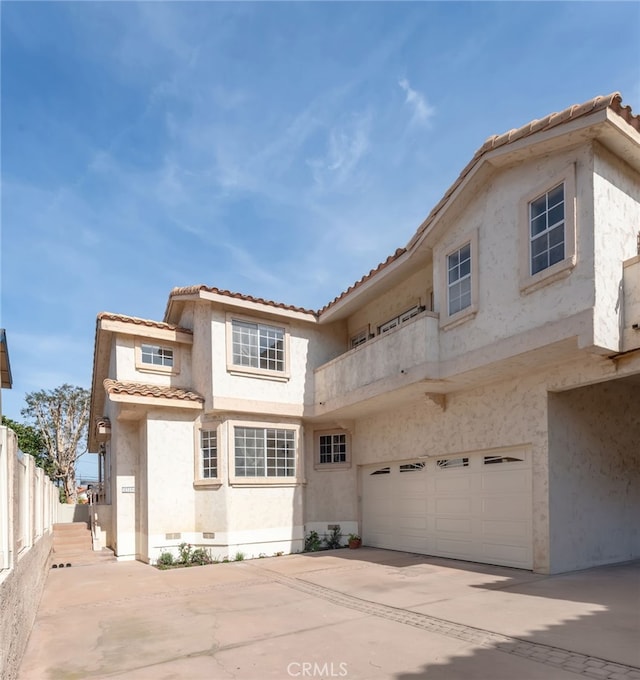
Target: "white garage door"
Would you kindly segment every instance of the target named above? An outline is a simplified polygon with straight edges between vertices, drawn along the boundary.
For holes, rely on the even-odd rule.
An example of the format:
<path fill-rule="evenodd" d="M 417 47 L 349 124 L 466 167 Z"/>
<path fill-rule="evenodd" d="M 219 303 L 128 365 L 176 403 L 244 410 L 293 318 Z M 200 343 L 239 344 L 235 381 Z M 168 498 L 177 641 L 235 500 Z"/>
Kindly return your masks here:
<path fill-rule="evenodd" d="M 528 569 L 532 568 L 532 534 L 531 523 L 532 503 L 530 451 L 520 449 L 504 452 L 474 453 L 362 467 L 362 498 L 363 544 L 371 546 Z"/>

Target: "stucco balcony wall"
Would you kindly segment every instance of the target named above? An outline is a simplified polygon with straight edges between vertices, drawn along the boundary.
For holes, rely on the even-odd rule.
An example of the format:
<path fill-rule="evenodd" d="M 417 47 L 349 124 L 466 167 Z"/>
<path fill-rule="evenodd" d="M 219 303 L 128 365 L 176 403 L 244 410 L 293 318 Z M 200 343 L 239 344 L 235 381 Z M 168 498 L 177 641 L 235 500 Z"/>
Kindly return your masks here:
<path fill-rule="evenodd" d="M 431 377 L 436 379 L 437 365 L 439 354 L 439 331 L 437 314 L 425 311 L 415 318 L 384 334 L 376 337 L 315 369 L 315 404 L 326 404 L 343 395 L 372 385 L 371 393 L 378 393 L 373 384 L 378 384 L 381 389 L 387 389 L 383 381 L 390 378 L 396 379 L 418 367 L 424 366 L 427 373 L 432 371 L 434 375 L 421 375 L 421 379 Z"/>

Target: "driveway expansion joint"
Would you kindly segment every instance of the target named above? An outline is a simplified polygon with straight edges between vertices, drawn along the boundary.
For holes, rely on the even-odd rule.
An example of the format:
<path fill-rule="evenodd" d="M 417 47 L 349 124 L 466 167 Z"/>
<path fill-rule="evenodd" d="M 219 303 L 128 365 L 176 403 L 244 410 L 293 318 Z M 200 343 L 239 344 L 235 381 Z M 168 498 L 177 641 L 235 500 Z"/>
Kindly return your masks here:
<path fill-rule="evenodd" d="M 493 648 L 502 652 L 516 655 L 589 678 L 598 678 L 602 680 L 640 680 L 640 668 L 539 643 L 523 640 L 506 635 L 450 621 L 425 614 L 369 601 L 294 577 L 287 576 L 262 566 L 246 565 L 268 573 L 273 580 L 285 586 L 325 600 L 341 606 L 375 616 L 471 643 Z"/>

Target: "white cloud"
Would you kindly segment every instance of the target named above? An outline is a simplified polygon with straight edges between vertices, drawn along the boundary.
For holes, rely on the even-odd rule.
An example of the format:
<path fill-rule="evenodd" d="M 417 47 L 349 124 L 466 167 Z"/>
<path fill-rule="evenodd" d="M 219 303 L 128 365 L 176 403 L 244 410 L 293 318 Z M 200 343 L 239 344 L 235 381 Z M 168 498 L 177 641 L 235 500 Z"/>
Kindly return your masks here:
<path fill-rule="evenodd" d="M 354 116 L 350 120 L 329 130 L 327 141 L 327 151 L 323 157 L 312 159 L 306 162 L 312 170 L 315 182 L 320 189 L 339 189 L 348 182 L 352 182 L 357 166 L 366 154 L 370 147 L 371 124 L 372 118 L 370 114 Z"/>
<path fill-rule="evenodd" d="M 405 77 L 398 82 L 400 87 L 404 90 L 406 96 L 405 101 L 412 111 L 412 121 L 424 124 L 428 122 L 432 118 L 435 113 L 435 109 L 429 105 L 424 95 L 411 87 L 409 82 Z"/>

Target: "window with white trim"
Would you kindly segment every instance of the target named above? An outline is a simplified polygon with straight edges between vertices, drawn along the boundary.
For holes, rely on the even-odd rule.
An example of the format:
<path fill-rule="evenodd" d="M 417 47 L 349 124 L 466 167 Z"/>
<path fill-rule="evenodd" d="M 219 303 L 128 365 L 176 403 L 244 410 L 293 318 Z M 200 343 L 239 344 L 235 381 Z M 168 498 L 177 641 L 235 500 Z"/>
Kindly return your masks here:
<path fill-rule="evenodd" d="M 564 183 L 561 183 L 529 203 L 530 270 L 530 274 L 534 275 L 565 259 L 565 196 Z"/>
<path fill-rule="evenodd" d="M 319 464 L 338 464 L 347 462 L 347 437 L 346 433 L 333 433 L 331 434 L 321 434 L 319 437 Z"/>
<path fill-rule="evenodd" d="M 447 287 L 448 313 L 450 317 L 471 306 L 472 302 L 471 241 L 447 256 Z"/>
<path fill-rule="evenodd" d="M 140 347 L 140 358 L 142 363 L 154 366 L 173 367 L 174 365 L 174 353 L 172 349 L 156 345 L 146 344 L 142 343 Z"/>
<path fill-rule="evenodd" d="M 200 474 L 203 479 L 214 479 L 218 477 L 217 442 L 217 434 L 216 430 L 203 430 L 200 431 Z"/>
<path fill-rule="evenodd" d="M 424 310 L 424 307 L 419 305 L 413 307 L 399 315 L 379 326 L 377 330 L 379 335 L 391 330 L 406 322 Z"/>
<path fill-rule="evenodd" d="M 295 429 L 241 427 L 236 425 L 234 429 L 235 477 L 295 477 L 296 471 L 296 454 Z"/>
<path fill-rule="evenodd" d="M 363 344 L 368 341 L 368 329 L 363 329 L 352 337 L 350 341 L 350 348 L 354 348 Z"/>
<path fill-rule="evenodd" d="M 236 319 L 232 319 L 232 363 L 236 366 L 253 368 L 271 371 L 285 372 L 285 328 Z"/>

